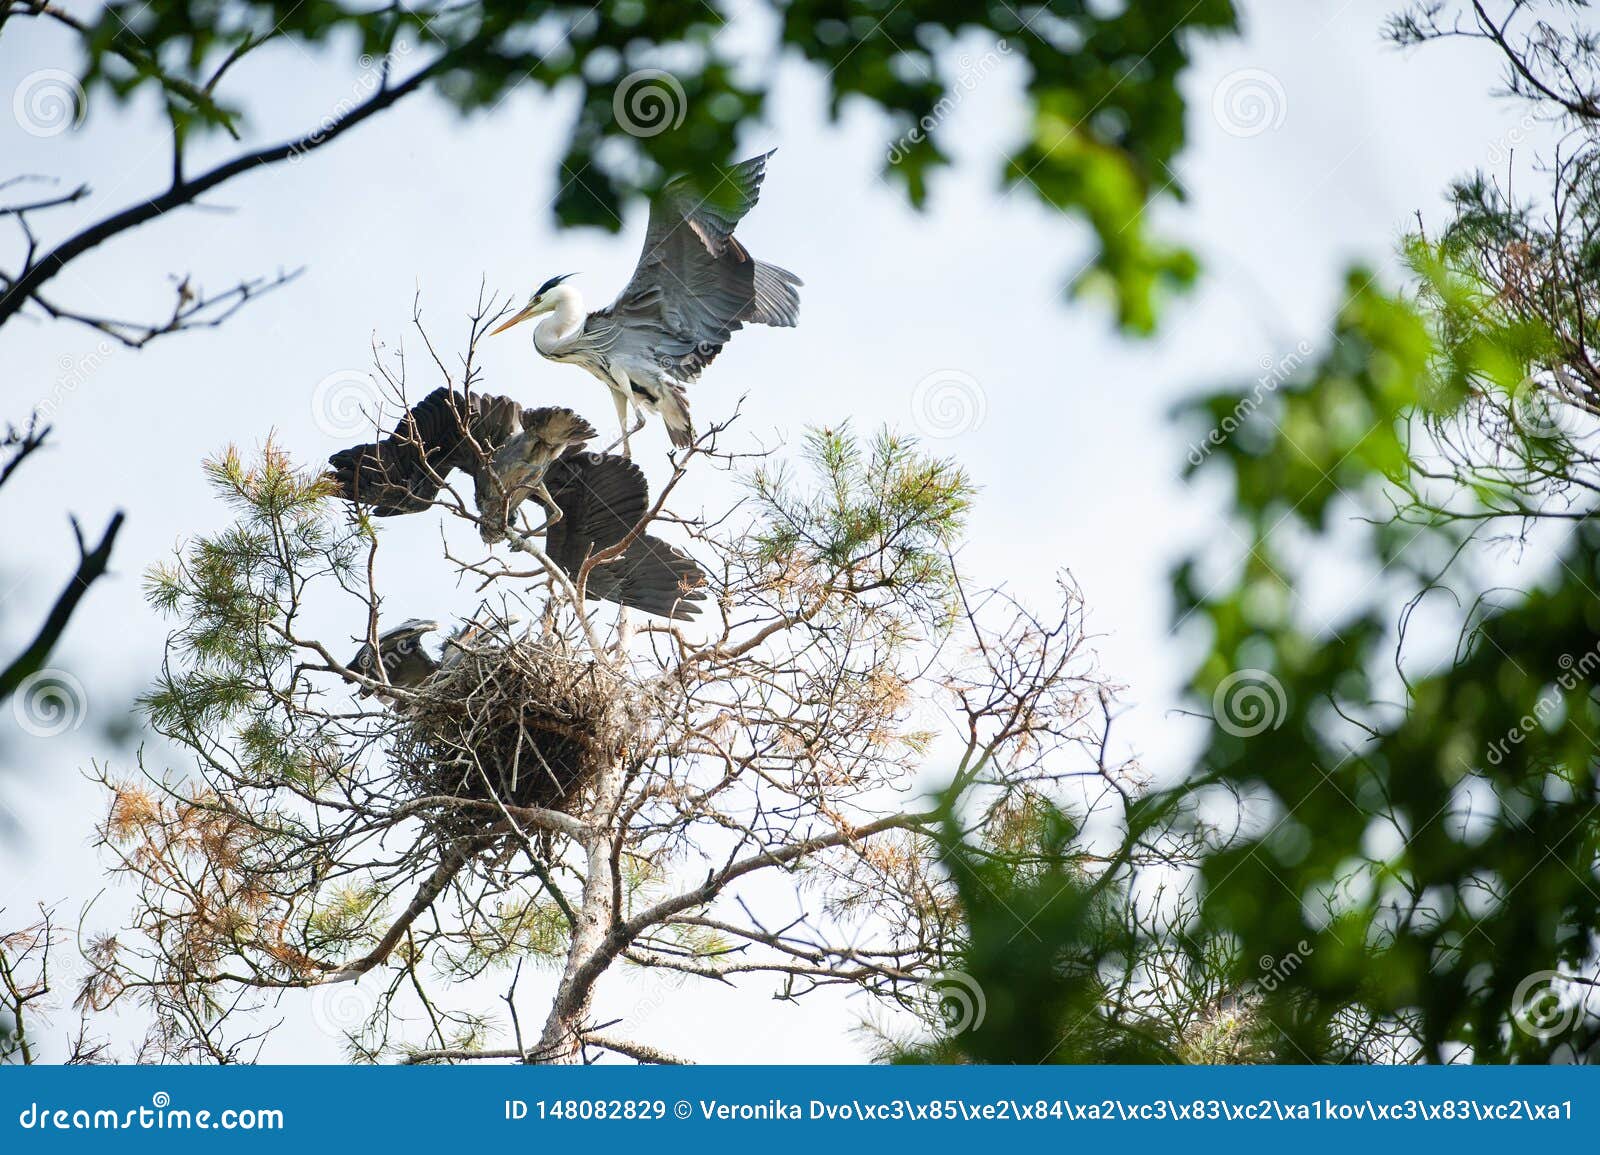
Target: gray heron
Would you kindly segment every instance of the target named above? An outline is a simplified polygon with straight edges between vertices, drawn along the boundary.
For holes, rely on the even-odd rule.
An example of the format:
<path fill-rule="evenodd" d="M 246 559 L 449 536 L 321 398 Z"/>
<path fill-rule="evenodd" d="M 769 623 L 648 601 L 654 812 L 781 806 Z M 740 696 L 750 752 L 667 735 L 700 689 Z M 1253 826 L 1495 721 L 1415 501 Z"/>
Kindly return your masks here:
<path fill-rule="evenodd" d="M 411 619 L 379 635 L 376 653 L 371 643 L 364 643 L 354 657 L 346 664 L 347 668 L 369 679 L 386 680 L 395 687 L 412 688 L 427 680 L 439 667 L 439 662 L 430 656 L 423 647 L 422 639 L 439 628 L 437 621 Z M 381 691 L 362 685 L 358 695 L 364 698 Z M 384 674 L 379 673 L 380 663 Z"/>
<path fill-rule="evenodd" d="M 488 541 L 503 536 L 507 518 L 530 496 L 545 508 L 545 553 L 568 577 L 576 577 L 588 558 L 633 537 L 620 556 L 590 570 L 585 594 L 676 620 L 694 617 L 705 595 L 706 575 L 692 559 L 668 543 L 648 533 L 633 534 L 650 509 L 647 479 L 635 463 L 618 455 L 586 452 L 581 447 L 597 435 L 591 425 L 571 410 L 556 408 L 522 409 L 509 397 L 456 394 L 441 386 L 402 417 L 389 438 L 341 450 L 329 458 L 338 495 L 385 517 L 423 511 L 435 503 L 451 469 L 473 477 L 481 532 Z"/>
<path fill-rule="evenodd" d="M 497 334 L 536 316 L 548 315 L 534 330 L 534 347 L 545 358 L 578 364 L 602 381 L 612 393 L 622 434 L 624 456 L 631 456 L 628 437 L 644 425 L 644 410 L 661 414 L 674 447 L 687 447 L 695 437 L 684 386 L 696 380 L 733 334 L 747 323 L 792 328 L 798 321 L 800 279 L 785 269 L 754 259 L 732 233 L 757 199 L 770 152 L 725 169 L 709 191 L 682 177 L 669 182 L 651 203 L 643 250 L 630 282 L 610 306 L 586 313 L 582 296 L 563 274 L 541 284 L 523 308 L 491 332 Z M 639 410 L 639 423 L 629 428 L 629 403 Z"/>
<path fill-rule="evenodd" d="M 475 471 L 476 500 L 480 513 L 480 534 L 487 543 L 498 540 L 504 535 L 507 512 L 518 508 L 529 496 L 537 496 L 547 510 L 555 509 L 558 520 L 564 517 L 544 482 L 551 466 L 598 435 L 591 424 L 571 410 L 560 408 L 540 408 L 521 411 L 518 431 L 496 446 L 487 469 Z"/>

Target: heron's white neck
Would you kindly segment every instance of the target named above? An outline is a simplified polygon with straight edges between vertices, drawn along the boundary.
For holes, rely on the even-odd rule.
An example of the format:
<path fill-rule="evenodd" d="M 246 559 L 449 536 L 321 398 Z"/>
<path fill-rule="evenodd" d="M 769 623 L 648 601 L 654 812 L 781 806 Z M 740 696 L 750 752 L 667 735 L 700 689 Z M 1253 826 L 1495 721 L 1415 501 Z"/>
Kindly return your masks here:
<path fill-rule="evenodd" d="M 547 294 L 547 299 L 554 301 L 554 308 L 537 326 L 534 335 L 535 348 L 546 357 L 560 352 L 562 346 L 582 328 L 586 316 L 581 293 L 574 287 L 562 283 Z"/>

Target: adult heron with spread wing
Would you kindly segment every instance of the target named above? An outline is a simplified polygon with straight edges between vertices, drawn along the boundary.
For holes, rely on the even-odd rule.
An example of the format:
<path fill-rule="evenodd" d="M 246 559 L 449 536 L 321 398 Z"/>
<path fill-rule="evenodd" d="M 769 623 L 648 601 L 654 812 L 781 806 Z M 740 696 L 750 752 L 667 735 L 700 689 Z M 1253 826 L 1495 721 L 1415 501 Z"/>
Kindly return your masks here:
<path fill-rule="evenodd" d="M 791 327 L 797 323 L 800 279 L 782 268 L 754 259 L 732 233 L 757 200 L 769 152 L 726 169 L 708 192 L 682 177 L 668 183 L 652 202 L 642 255 L 628 285 L 610 306 L 586 314 L 581 293 L 566 282 L 571 273 L 549 279 L 534 292 L 525 307 L 493 331 L 498 333 L 531 318 L 549 314 L 534 330 L 534 347 L 546 358 L 581 365 L 611 389 L 622 431 L 624 456 L 629 455 L 629 435 L 643 426 L 645 410 L 661 414 L 674 447 L 687 447 L 695 438 L 685 390 L 744 323 Z M 631 402 L 640 412 L 639 424 L 630 428 L 627 412 Z"/>

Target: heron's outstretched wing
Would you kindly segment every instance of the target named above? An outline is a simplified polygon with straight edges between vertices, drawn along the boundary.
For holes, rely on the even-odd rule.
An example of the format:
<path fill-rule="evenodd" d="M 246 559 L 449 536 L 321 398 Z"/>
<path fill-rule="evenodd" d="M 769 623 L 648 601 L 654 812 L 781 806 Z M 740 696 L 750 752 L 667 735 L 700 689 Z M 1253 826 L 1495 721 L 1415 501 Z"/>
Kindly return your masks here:
<path fill-rule="evenodd" d="M 342 498 L 371 506 L 377 516 L 392 516 L 424 510 L 436 500 L 444 478 L 453 467 L 472 472 L 478 458 L 478 447 L 487 452 L 504 443 L 517 431 L 521 409 L 511 397 L 456 394 L 442 387 L 429 394 L 400 419 L 390 438 L 341 450 L 328 458 Z"/>
<path fill-rule="evenodd" d="M 726 169 L 709 189 L 681 177 L 667 184 L 652 203 L 643 251 L 630 282 L 612 305 L 589 315 L 584 333 L 611 358 L 652 360 L 679 381 L 694 381 L 732 335 L 747 322 L 787 327 L 797 323 L 799 278 L 786 270 L 755 260 L 733 235 L 736 226 L 756 202 L 770 152 Z"/>
<path fill-rule="evenodd" d="M 549 555 L 573 573 L 589 553 L 607 549 L 628 535 L 648 511 L 648 485 L 641 469 L 631 460 L 617 456 L 580 454 L 567 457 L 553 465 L 546 477 L 546 485 L 562 516 L 552 527 L 547 543 Z"/>
<path fill-rule="evenodd" d="M 423 454 L 418 448 L 404 441 L 387 438 L 378 442 L 350 447 L 334 454 L 328 459 L 341 496 L 350 501 L 368 505 L 377 516 L 393 516 L 427 509 L 437 495 L 441 486 L 435 476 L 430 476 Z"/>
<path fill-rule="evenodd" d="M 559 407 L 540 407 L 521 410 L 520 420 L 521 428 L 526 436 L 533 438 L 548 451 L 552 460 L 598 436 L 594 426 L 572 409 Z"/>
<path fill-rule="evenodd" d="M 547 555 L 570 576 L 576 576 L 586 559 L 624 540 L 646 513 L 649 491 L 641 469 L 630 460 L 612 455 L 576 454 L 558 461 L 547 474 L 546 485 L 562 516 L 547 530 Z M 641 533 L 620 558 L 592 569 L 585 592 L 592 598 L 611 601 L 665 617 L 688 619 L 700 611 L 694 603 L 704 599 L 705 574 L 690 557 L 655 536 Z"/>

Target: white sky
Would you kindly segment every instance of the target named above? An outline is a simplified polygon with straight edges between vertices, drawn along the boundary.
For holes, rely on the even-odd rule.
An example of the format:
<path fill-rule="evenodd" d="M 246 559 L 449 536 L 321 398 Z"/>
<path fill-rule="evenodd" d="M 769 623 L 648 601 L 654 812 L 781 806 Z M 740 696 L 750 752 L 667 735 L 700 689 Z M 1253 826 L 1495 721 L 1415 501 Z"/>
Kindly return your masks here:
<path fill-rule="evenodd" d="M 1063 304 L 1059 289 L 1088 253 L 1085 229 L 1021 195 L 996 195 L 1000 160 L 1024 125 L 1015 72 L 1001 67 L 964 96 L 948 126 L 957 166 L 934 181 L 930 210 L 918 216 L 879 177 L 889 131 L 860 109 L 828 127 L 820 78 L 792 62 L 780 70 L 772 123 L 749 134 L 748 153 L 779 145 L 760 204 L 740 231 L 749 248 L 805 278 L 800 328 L 741 332 L 692 392 L 702 422 L 748 392 L 746 430 L 794 438 L 808 422 L 915 428 L 914 390 L 929 374 L 963 374 L 982 390 L 982 426 L 930 445 L 959 456 L 983 488 L 964 561 L 973 577 L 1045 601 L 1057 567 L 1069 567 L 1084 590 L 1106 672 L 1128 686 L 1121 738 L 1159 774 L 1181 768 L 1194 731 L 1173 709 L 1193 642 L 1171 636 L 1167 569 L 1189 544 L 1220 534 L 1217 495 L 1190 493 L 1179 477 L 1190 438 L 1166 419 L 1174 401 L 1212 385 L 1254 376 L 1308 340 L 1319 348 L 1349 261 L 1383 263 L 1415 211 L 1437 220 L 1448 180 L 1499 157 L 1517 139 L 1522 110 L 1490 99 L 1495 63 L 1480 49 L 1456 44 L 1403 55 L 1379 39 L 1384 2 L 1246 3 L 1243 42 L 1202 44 L 1188 81 L 1190 146 L 1178 167 L 1192 199 L 1160 213 L 1162 225 L 1200 251 L 1206 271 L 1200 290 L 1171 307 L 1158 340 L 1132 344 L 1116 336 L 1102 307 Z M 142 352 L 97 353 L 98 335 L 65 324 L 13 323 L 0 336 L 7 418 L 57 394 L 55 448 L 30 460 L 0 500 L 0 652 L 13 652 L 34 628 L 74 561 L 67 510 L 96 533 L 114 508 L 129 512 L 110 577 L 92 589 L 56 657 L 85 684 L 91 712 L 81 731 L 46 740 L 27 736 L 0 710 L 0 804 L 19 826 L 0 832 L 0 905 L 12 923 L 41 899 L 70 914 L 105 885 L 105 865 L 87 845 L 102 800 L 79 773 L 95 758 L 126 768 L 137 740 L 107 737 L 159 663 L 165 627 L 142 603 L 139 575 L 188 535 L 222 523 L 197 463 L 230 440 L 250 447 L 272 430 L 307 464 L 348 442 L 318 428 L 312 397 L 329 374 L 367 369 L 373 340 L 417 351 L 408 323 L 417 293 L 437 339 L 455 351 L 480 284 L 520 295 L 550 275 L 575 269 L 591 302 L 608 301 L 634 266 L 644 219 L 639 207 L 620 236 L 553 230 L 547 208 L 570 105 L 528 90 L 467 121 L 427 97 L 402 105 L 320 152 L 225 185 L 207 211 L 183 211 L 108 244 L 55 281 L 53 295 L 90 311 L 155 316 L 171 306 L 167 274 L 188 272 L 212 290 L 281 267 L 309 266 L 299 282 L 250 305 L 221 329 L 159 340 Z M 596 1013 L 645 1015 L 638 1036 L 702 1060 L 807 1062 L 859 1059 L 861 1002 L 776 1003 L 759 980 L 731 992 L 665 991 L 610 978 Z M 100 99 L 80 130 L 41 140 L 0 116 L 0 176 L 35 171 L 91 182 L 95 215 L 163 188 L 169 160 L 148 108 L 118 109 Z M 355 71 L 290 51 L 248 59 L 232 76 L 250 109 L 252 142 L 296 135 L 357 93 Z M 610 400 L 578 369 L 540 362 L 522 330 L 488 345 L 486 387 L 542 403 L 572 404 L 609 429 Z M 14 21 L 0 41 L 0 99 L 38 68 L 76 67 L 66 41 Z M 1228 133 L 1212 112 L 1218 85 L 1242 68 L 1267 73 L 1272 125 L 1252 137 Z M 280 1061 L 337 1060 L 338 1040 L 309 1025 L 298 995 L 282 1009 L 293 1025 L 265 1054 Z M 437 616 L 449 586 L 426 567 L 390 585 L 388 617 Z M 665 441 L 657 423 L 635 449 L 659 478 Z M 63 214 L 37 218 L 47 241 L 71 221 Z M 394 535 L 429 534 L 431 526 L 396 524 Z M 1339 591 L 1308 594 L 1336 610 Z"/>

